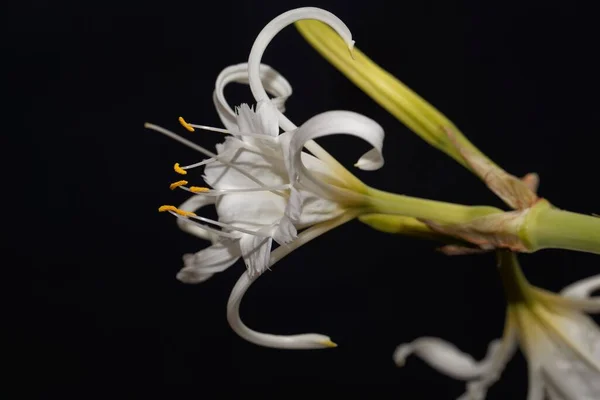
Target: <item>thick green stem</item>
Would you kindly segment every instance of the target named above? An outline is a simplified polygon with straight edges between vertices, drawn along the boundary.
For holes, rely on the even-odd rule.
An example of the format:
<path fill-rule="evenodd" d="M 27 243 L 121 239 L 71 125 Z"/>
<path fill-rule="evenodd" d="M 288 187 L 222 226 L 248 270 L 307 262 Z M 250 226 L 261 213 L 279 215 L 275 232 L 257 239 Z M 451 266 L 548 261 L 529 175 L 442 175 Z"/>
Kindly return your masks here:
<path fill-rule="evenodd" d="M 460 224 L 469 222 L 475 218 L 491 214 L 502 213 L 502 210 L 488 206 L 470 206 L 423 199 L 391 193 L 372 188 L 368 188 L 369 203 L 373 213 L 396 215 L 400 215 L 425 220 L 431 220 L 438 223 L 451 224 Z"/>
<path fill-rule="evenodd" d="M 533 251 L 549 248 L 555 248 L 600 254 L 600 218 L 590 215 L 586 215 L 562 210 L 552 207 L 549 203 L 544 201 L 537 204 L 531 211 L 520 230 L 519 235 L 526 243 L 529 249 Z"/>

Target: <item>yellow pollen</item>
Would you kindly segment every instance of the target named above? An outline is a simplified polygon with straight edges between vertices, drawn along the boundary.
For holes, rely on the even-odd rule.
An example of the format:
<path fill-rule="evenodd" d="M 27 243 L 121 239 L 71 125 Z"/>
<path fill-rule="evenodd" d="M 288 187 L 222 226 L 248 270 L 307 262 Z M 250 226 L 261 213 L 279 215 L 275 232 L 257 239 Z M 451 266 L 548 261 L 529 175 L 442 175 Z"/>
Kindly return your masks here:
<path fill-rule="evenodd" d="M 170 205 L 164 205 L 160 207 L 159 208 L 159 212 L 163 212 L 170 211 L 174 212 L 180 215 L 185 217 L 196 216 L 196 214 L 192 212 L 181 210 L 174 206 Z"/>
<path fill-rule="evenodd" d="M 186 175 L 187 173 L 187 171 L 186 171 L 180 167 L 179 163 L 175 163 L 174 166 L 174 171 L 182 175 Z"/>
<path fill-rule="evenodd" d="M 192 126 L 183 119 L 184 118 L 180 116 L 178 119 L 178 120 L 182 126 L 190 132 L 194 132 L 195 130 Z"/>
<path fill-rule="evenodd" d="M 205 193 L 210 191 L 210 189 L 206 187 L 201 187 L 193 186 L 189 188 L 190 191 L 194 193 Z"/>

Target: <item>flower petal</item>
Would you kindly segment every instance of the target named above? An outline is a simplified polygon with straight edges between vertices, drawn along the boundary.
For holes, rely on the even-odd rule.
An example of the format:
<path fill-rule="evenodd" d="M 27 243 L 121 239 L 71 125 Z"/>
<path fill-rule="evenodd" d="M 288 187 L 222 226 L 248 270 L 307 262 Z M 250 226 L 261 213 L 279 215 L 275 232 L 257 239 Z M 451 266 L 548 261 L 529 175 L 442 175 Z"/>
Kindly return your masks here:
<path fill-rule="evenodd" d="M 399 366 L 403 366 L 407 357 L 413 353 L 434 368 L 440 372 L 455 379 L 464 380 L 471 380 L 476 379 L 489 373 L 491 368 L 495 366 L 494 362 L 498 356 L 498 352 L 501 348 L 500 344 L 498 340 L 491 342 L 486 357 L 480 362 L 475 361 L 470 355 L 460 351 L 457 347 L 450 343 L 439 338 L 429 337 L 421 337 L 410 343 L 399 345 L 394 352 L 394 361 Z"/>
<path fill-rule="evenodd" d="M 290 136 L 287 163 L 288 173 L 291 182 L 299 181 L 303 185 L 307 185 L 308 190 L 316 190 L 320 189 L 327 192 L 331 192 L 331 185 L 324 183 L 310 172 L 302 161 L 302 150 L 307 141 L 317 138 L 337 134 L 346 134 L 358 137 L 368 142 L 374 148 L 362 157 L 358 163 L 371 169 L 381 168 L 384 162 L 382 152 L 384 133 L 383 128 L 373 120 L 357 113 L 346 111 L 330 111 L 315 116 L 307 121 Z"/>
<path fill-rule="evenodd" d="M 261 274 L 266 270 L 269 265 L 271 250 L 273 240 L 272 237 L 257 236 L 248 234 L 243 234 L 239 240 L 239 245 L 241 250 L 241 254 L 244 260 L 250 276 L 253 277 Z M 273 227 L 266 227 L 259 230 L 260 232 L 272 231 Z"/>
<path fill-rule="evenodd" d="M 564 288 L 560 293 L 563 298 L 576 300 L 579 299 L 576 303 L 581 310 L 592 313 L 600 312 L 600 296 L 590 296 L 593 292 L 600 289 L 600 275 L 596 275 L 576 282 Z"/>
<path fill-rule="evenodd" d="M 232 82 L 248 84 L 248 63 L 242 63 L 235 65 L 229 66 L 222 71 L 217 78 L 213 95 L 213 101 L 223 125 L 230 131 L 237 131 L 236 115 L 234 111 L 225 99 L 224 90 L 227 85 Z M 279 73 L 276 70 L 265 64 L 260 64 L 258 68 L 259 80 L 264 86 L 267 92 L 274 96 L 271 102 L 280 112 L 285 112 L 285 101 L 292 93 L 292 88 L 288 81 Z"/>
<path fill-rule="evenodd" d="M 224 143 L 217 146 L 218 153 L 222 160 L 207 164 L 204 170 L 204 179 L 208 185 L 216 189 L 233 189 L 262 187 L 251 177 L 259 180 L 263 186 L 270 187 L 279 186 L 289 183 L 287 171 L 280 152 L 270 151 L 268 147 L 254 148 L 248 144 L 234 137 L 227 137 Z M 235 169 L 227 164 L 235 164 Z"/>
<path fill-rule="evenodd" d="M 544 391 L 545 393 L 544 382 L 540 370 L 530 365 L 528 369 L 528 389 L 527 400 L 544 400 Z"/>
<path fill-rule="evenodd" d="M 280 221 L 277 229 L 275 233 L 274 238 L 280 245 L 289 243 L 297 237 L 297 231 L 294 225 L 299 220 L 302 210 L 302 204 L 303 202 L 302 195 L 293 185 L 290 189 L 290 194 L 286 206 L 283 217 Z"/>
<path fill-rule="evenodd" d="M 240 317 L 239 311 L 240 305 L 244 295 L 251 285 L 260 275 L 251 276 L 248 270 L 239 278 L 230 295 L 227 307 L 227 319 L 232 329 L 241 337 L 248 341 L 261 346 L 284 349 L 313 349 L 333 347 L 336 346 L 329 337 L 320 334 L 276 335 L 258 332 L 251 329 L 244 324 Z M 317 237 L 342 224 L 354 218 L 356 215 L 351 213 L 347 213 L 334 220 L 329 221 L 310 227 L 300 234 L 297 239 L 286 246 L 281 246 L 272 252 L 269 266 L 271 267 L 291 252 Z"/>
<path fill-rule="evenodd" d="M 545 382 L 556 391 L 568 399 L 593 399 L 600 398 L 600 331 L 594 321 L 586 315 L 575 311 L 567 312 L 559 310 L 545 318 L 553 329 L 545 331 L 547 346 L 538 351 Z"/>
<path fill-rule="evenodd" d="M 321 21 L 329 25 L 340 35 L 351 51 L 354 45 L 351 33 L 347 26 L 338 18 L 334 14 L 322 9 L 311 7 L 305 7 L 288 11 L 280 15 L 267 24 L 259 34 L 256 39 L 253 45 L 249 56 L 248 65 L 249 84 L 253 94 L 257 102 L 268 100 L 268 96 L 264 89 L 263 84 L 260 78 L 260 63 L 265 50 L 268 45 L 275 35 L 287 26 L 299 20 L 306 19 L 312 19 Z M 292 130 L 297 127 L 279 111 L 279 122 L 281 127 L 285 130 Z"/>
<path fill-rule="evenodd" d="M 516 330 L 513 322 L 509 314 L 507 314 L 505 332 L 501 342 L 493 341 L 488 348 L 488 353 L 484 359 L 480 363 L 481 366 L 487 364 L 487 370 L 476 379 L 467 383 L 467 391 L 457 400 L 481 400 L 486 399 L 487 391 L 499 378 L 506 365 L 514 355 L 518 346 L 518 342 Z"/>
<path fill-rule="evenodd" d="M 225 270 L 235 263 L 241 255 L 239 245 L 234 241 L 227 240 L 221 241 L 213 245 L 194 254 L 187 254 L 183 256 L 184 266 L 177 275 L 177 279 L 185 283 L 195 284 L 203 282 L 211 277 L 215 273 L 221 272 Z"/>
<path fill-rule="evenodd" d="M 189 222 L 177 217 L 177 223 L 180 229 L 197 237 L 214 242 L 217 238 L 216 235 L 202 228 L 196 224 Z M 179 209 L 184 211 L 195 212 L 206 205 L 215 204 L 215 198 L 201 195 L 196 195 L 191 197 L 179 206 Z"/>
<path fill-rule="evenodd" d="M 249 193 L 233 193 L 224 195 L 219 198 L 217 205 L 217 212 L 219 216 L 219 221 L 224 223 L 233 225 L 240 228 L 255 230 L 268 226 L 273 226 L 279 223 L 284 214 L 285 206 L 285 199 L 269 192 L 251 192 Z"/>

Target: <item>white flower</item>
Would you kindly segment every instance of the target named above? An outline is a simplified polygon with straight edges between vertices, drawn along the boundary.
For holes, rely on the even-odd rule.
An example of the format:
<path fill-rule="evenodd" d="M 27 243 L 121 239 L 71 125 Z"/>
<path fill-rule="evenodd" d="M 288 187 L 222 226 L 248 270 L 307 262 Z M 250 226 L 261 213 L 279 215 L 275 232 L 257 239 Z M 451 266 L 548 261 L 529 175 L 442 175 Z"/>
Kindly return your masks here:
<path fill-rule="evenodd" d="M 529 285 L 522 274 L 515 255 L 510 253 L 503 253 L 500 257 L 500 268 L 509 301 L 503 339 L 491 342 L 486 358 L 478 362 L 449 343 L 437 338 L 419 338 L 411 343 L 399 345 L 394 354 L 394 361 L 401 367 L 409 355 L 414 353 L 439 371 L 454 378 L 468 381 L 466 393 L 461 396 L 461 400 L 485 398 L 488 389 L 500 376 L 506 364 L 512 357 L 519 344 L 528 361 L 529 379 L 528 400 L 541 400 L 547 397 L 553 400 L 589 400 L 600 399 L 600 331 L 592 319 L 583 313 L 600 312 L 600 299 L 589 295 L 600 287 L 600 275 L 585 279 L 569 286 L 557 295 Z"/>
<path fill-rule="evenodd" d="M 165 206 L 159 208 L 177 217 L 181 228 L 197 236 L 211 241 L 211 246 L 193 255 L 184 255 L 184 267 L 178 274 L 179 279 L 188 283 L 201 282 L 233 265 L 241 256 L 248 267 L 233 289 L 228 304 L 228 322 L 239 335 L 254 343 L 270 347 L 303 349 L 335 346 L 327 336 L 316 334 L 282 336 L 256 332 L 245 326 L 239 316 L 239 308 L 243 295 L 258 276 L 290 252 L 327 231 L 346 222 L 367 211 L 367 187 L 312 140 L 321 137 L 340 133 L 356 136 L 368 142 L 374 148 L 359 159 L 357 167 L 372 171 L 383 166 L 382 148 L 384 133 L 378 124 L 367 117 L 348 111 L 330 111 L 314 116 L 298 128 L 282 114 L 285 100 L 291 95 L 291 86 L 281 75 L 271 68 L 260 63 L 260 58 L 271 38 L 283 27 L 303 18 L 318 19 L 331 25 L 351 45 L 351 36 L 344 24 L 332 14 L 316 8 L 302 8 L 285 13 L 268 24 L 259 35 L 251 51 L 248 65 L 240 64 L 225 69 L 217 79 L 213 100 L 225 129 L 189 124 L 180 118 L 183 126 L 190 131 L 204 129 L 230 134 L 213 153 L 163 128 L 150 124 L 145 126 L 173 138 L 201 152 L 209 158 L 197 163 L 182 167 L 175 163 L 175 171 L 185 175 L 194 168 L 204 166 L 204 179 L 209 187 L 190 186 L 183 180 L 170 185 L 196 194 L 179 207 Z M 244 104 L 233 111 L 225 99 L 224 88 L 230 82 L 249 83 L 257 101 L 256 110 Z M 218 221 L 198 216 L 196 210 L 212 203 L 216 206 Z M 271 252 L 273 239 L 281 246 Z M 302 151 L 305 146 L 313 155 Z M 271 100 L 266 90 L 276 97 Z"/>

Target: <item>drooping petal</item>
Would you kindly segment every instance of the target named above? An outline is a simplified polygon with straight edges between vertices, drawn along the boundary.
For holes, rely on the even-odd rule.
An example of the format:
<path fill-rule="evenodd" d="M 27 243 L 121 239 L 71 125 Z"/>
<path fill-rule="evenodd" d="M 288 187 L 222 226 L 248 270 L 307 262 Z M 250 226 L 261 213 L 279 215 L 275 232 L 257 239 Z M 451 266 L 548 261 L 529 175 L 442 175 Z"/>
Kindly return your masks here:
<path fill-rule="evenodd" d="M 336 346 L 329 337 L 319 334 L 277 335 L 258 332 L 251 329 L 244 324 L 240 317 L 239 311 L 240 305 L 244 295 L 251 285 L 260 275 L 251 277 L 249 272 L 247 271 L 239 278 L 230 295 L 227 307 L 227 319 L 232 329 L 241 337 L 248 341 L 261 346 L 284 349 L 314 349 L 332 347 Z M 279 261 L 294 250 L 309 242 L 313 239 L 346 222 L 354 218 L 357 215 L 351 213 L 347 213 L 335 219 L 310 227 L 303 232 L 292 242 L 286 246 L 281 246 L 272 252 L 269 266 L 272 267 Z"/>
<path fill-rule="evenodd" d="M 224 92 L 225 88 L 229 83 L 234 82 L 248 84 L 248 66 L 247 62 L 227 67 L 218 75 L 213 94 L 213 101 L 223 125 L 230 131 L 237 131 L 236 114 L 225 98 Z M 280 74 L 276 70 L 265 64 L 259 64 L 259 78 L 268 93 L 275 96 L 270 102 L 281 112 L 285 112 L 285 101 L 292 93 L 292 88 L 288 81 Z"/>
<path fill-rule="evenodd" d="M 231 266 L 238 260 L 241 255 L 239 245 L 234 241 L 227 240 L 218 242 L 207 248 L 200 251 L 195 254 L 187 254 L 183 256 L 184 266 L 177 275 L 177 279 L 185 283 L 195 284 L 203 282 L 211 277 L 215 273 L 222 272 Z"/>
<path fill-rule="evenodd" d="M 186 232 L 203 239 L 212 241 L 216 240 L 216 235 L 206 230 L 194 223 L 189 222 L 178 217 L 176 220 L 180 229 Z M 199 209 L 207 205 L 215 204 L 215 198 L 200 195 L 196 195 L 191 197 L 178 207 L 181 210 L 191 212 L 195 212 Z"/>
<path fill-rule="evenodd" d="M 309 190 L 331 192 L 331 185 L 325 184 L 310 172 L 302 162 L 302 150 L 306 142 L 316 138 L 337 134 L 345 134 L 355 136 L 364 140 L 374 148 L 358 161 L 364 166 L 368 165 L 370 170 L 380 168 L 384 162 L 382 152 L 384 133 L 382 127 L 371 119 L 357 113 L 346 111 L 330 111 L 318 115 L 305 122 L 289 139 L 289 154 L 286 159 L 288 172 L 291 181 L 298 181 Z"/>
<path fill-rule="evenodd" d="M 402 344 L 397 347 L 394 353 L 394 361 L 399 366 L 404 366 L 407 356 L 414 354 L 440 372 L 455 379 L 464 380 L 474 380 L 489 372 L 495 358 L 500 347 L 500 343 L 496 340 L 490 343 L 488 354 L 482 361 L 478 362 L 469 355 L 459 350 L 456 346 L 442 339 L 433 337 L 421 337 L 410 343 Z"/>
<path fill-rule="evenodd" d="M 253 94 L 257 102 L 268 100 L 268 96 L 263 86 L 260 76 L 260 63 L 265 50 L 268 45 L 275 35 L 287 26 L 299 20 L 306 19 L 312 19 L 321 21 L 332 27 L 346 43 L 350 51 L 354 45 L 351 33 L 347 26 L 338 18 L 334 14 L 322 9 L 311 7 L 305 7 L 288 11 L 280 15 L 267 24 L 259 34 L 256 39 L 253 45 L 249 56 L 248 65 L 249 84 Z M 280 112 L 279 117 L 280 126 L 285 130 L 292 130 L 297 127 Z"/>
<path fill-rule="evenodd" d="M 478 378 L 467 383 L 467 391 L 457 400 L 481 400 L 485 399 L 489 388 L 499 379 L 506 365 L 514 355 L 518 347 L 518 341 L 514 323 L 509 312 L 507 315 L 505 329 L 501 343 L 497 346 L 494 341 L 491 343 L 486 358 L 479 363 L 484 366 L 489 359 L 489 367 Z"/>

